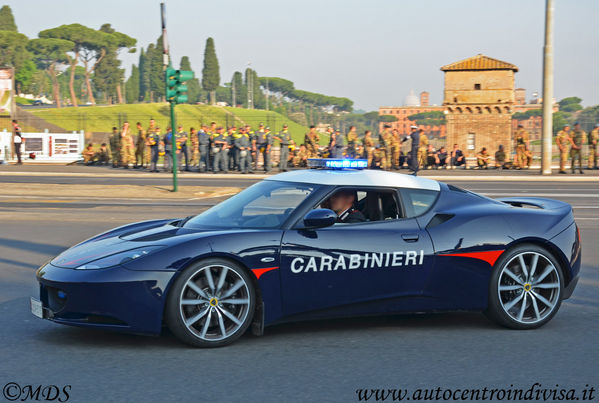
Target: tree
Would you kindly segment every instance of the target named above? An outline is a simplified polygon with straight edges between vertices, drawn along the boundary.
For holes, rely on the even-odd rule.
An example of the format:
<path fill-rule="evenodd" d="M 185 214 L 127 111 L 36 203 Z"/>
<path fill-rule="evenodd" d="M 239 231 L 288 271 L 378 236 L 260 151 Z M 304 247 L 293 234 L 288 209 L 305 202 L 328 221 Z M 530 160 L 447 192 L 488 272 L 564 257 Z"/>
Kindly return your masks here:
<path fill-rule="evenodd" d="M 428 126 L 439 126 L 444 125 L 446 121 L 444 111 L 429 111 L 427 112 L 423 112 L 410 115 L 408 117 L 409 121 L 415 122 L 419 125 Z"/>
<path fill-rule="evenodd" d="M 125 84 L 125 94 L 126 102 L 130 104 L 131 103 L 135 103 L 139 101 L 140 97 L 140 72 L 138 67 L 134 63 L 131 70 L 131 74 Z"/>
<path fill-rule="evenodd" d="M 258 109 L 265 109 L 265 96 L 261 89 L 260 80 L 256 71 L 250 68 L 246 68 L 245 73 L 245 83 L 246 93 L 249 86 L 248 82 L 251 82 L 252 90 L 253 103 L 252 107 Z M 249 105 L 246 106 L 249 107 Z"/>
<path fill-rule="evenodd" d="M 283 96 L 287 96 L 293 92 L 295 88 L 292 81 L 277 77 L 260 77 L 260 82 L 261 86 L 266 88 L 267 81 L 268 83 L 268 90 L 271 92 L 278 93 Z"/>
<path fill-rule="evenodd" d="M 135 51 L 134 47 L 136 43 L 136 40 L 124 34 L 115 31 L 110 24 L 102 24 L 100 31 L 109 35 L 106 39 L 104 51 L 105 55 L 100 61 L 96 63 L 94 79 L 94 83 L 97 89 L 104 92 L 105 96 L 108 95 L 112 97 L 116 96 L 118 103 L 123 103 L 121 87 L 124 79 L 124 71 L 121 67 L 121 63 L 118 58 L 118 54 L 121 49 L 127 49 L 131 52 Z"/>
<path fill-rule="evenodd" d="M 186 84 L 188 88 L 187 94 L 189 103 L 198 103 L 201 90 L 199 79 L 195 78 L 194 79 L 187 81 Z M 180 70 L 193 71 L 191 67 L 190 61 L 188 56 L 183 56 L 180 62 Z"/>
<path fill-rule="evenodd" d="M 210 92 L 210 100 L 213 105 L 216 101 L 216 94 L 215 92 L 220 83 L 219 63 L 216 55 L 215 46 L 213 38 L 209 37 L 206 42 L 204 57 L 204 61 L 202 73 L 202 86 L 204 90 Z"/>
<path fill-rule="evenodd" d="M 0 31 L 9 31 L 18 32 L 16 24 L 10 6 L 4 4 L 0 10 Z"/>
<path fill-rule="evenodd" d="M 539 109 L 534 109 L 528 110 L 524 112 L 517 112 L 512 115 L 512 118 L 516 120 L 521 121 L 527 120 L 532 117 L 541 116 L 543 115 L 543 112 L 541 108 L 537 108 Z"/>
<path fill-rule="evenodd" d="M 0 65 L 9 66 L 14 67 L 17 71 L 22 67 L 26 60 L 30 58 L 26 48 L 29 39 L 23 34 L 12 31 L 0 31 Z"/>
<path fill-rule="evenodd" d="M 150 84 L 150 80 L 149 65 L 146 61 L 145 53 L 143 47 L 140 52 L 139 61 L 139 70 L 140 80 L 139 84 L 140 100 L 145 101 L 149 98 Z"/>
<path fill-rule="evenodd" d="M 27 91 L 32 82 L 34 76 L 37 71 L 36 63 L 31 59 L 26 59 L 22 65 L 15 73 L 15 80 L 18 94 L 22 91 Z"/>
<path fill-rule="evenodd" d="M 58 68 L 70 61 L 66 53 L 72 49 L 75 44 L 66 40 L 50 38 L 32 39 L 28 44 L 28 49 L 35 55 L 35 59 L 40 67 L 46 70 L 52 82 L 53 92 L 53 96 L 57 107 L 61 108 L 61 99 L 57 74 Z"/>
<path fill-rule="evenodd" d="M 235 95 L 235 105 L 232 104 L 232 106 L 236 107 L 239 105 L 244 103 L 243 99 L 246 99 L 247 95 L 247 90 L 243 83 L 243 77 L 241 72 L 237 71 L 234 73 L 231 81 L 232 91 Z"/>

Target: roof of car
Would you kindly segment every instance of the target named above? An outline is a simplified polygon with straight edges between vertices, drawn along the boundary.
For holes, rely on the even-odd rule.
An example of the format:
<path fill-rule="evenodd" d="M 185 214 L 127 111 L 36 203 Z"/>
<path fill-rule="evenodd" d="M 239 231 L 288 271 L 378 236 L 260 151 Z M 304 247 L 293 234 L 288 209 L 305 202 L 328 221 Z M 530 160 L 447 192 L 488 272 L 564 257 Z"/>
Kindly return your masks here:
<path fill-rule="evenodd" d="M 282 173 L 268 177 L 264 180 L 270 180 L 328 185 L 349 186 L 375 186 L 405 188 L 422 189 L 440 191 L 440 186 L 437 181 L 410 175 L 402 174 L 379 170 L 369 170 L 371 169 L 359 170 L 350 169 L 344 170 L 314 169 L 303 169 Z"/>

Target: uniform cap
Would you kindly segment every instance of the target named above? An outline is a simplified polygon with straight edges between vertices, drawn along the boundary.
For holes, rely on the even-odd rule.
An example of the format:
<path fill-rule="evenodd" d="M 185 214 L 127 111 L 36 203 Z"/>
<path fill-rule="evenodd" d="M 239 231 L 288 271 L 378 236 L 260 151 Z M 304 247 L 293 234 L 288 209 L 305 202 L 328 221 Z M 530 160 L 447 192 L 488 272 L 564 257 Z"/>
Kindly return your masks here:
<path fill-rule="evenodd" d="M 410 128 L 413 129 L 418 129 L 418 126 L 414 125 L 411 125 Z"/>

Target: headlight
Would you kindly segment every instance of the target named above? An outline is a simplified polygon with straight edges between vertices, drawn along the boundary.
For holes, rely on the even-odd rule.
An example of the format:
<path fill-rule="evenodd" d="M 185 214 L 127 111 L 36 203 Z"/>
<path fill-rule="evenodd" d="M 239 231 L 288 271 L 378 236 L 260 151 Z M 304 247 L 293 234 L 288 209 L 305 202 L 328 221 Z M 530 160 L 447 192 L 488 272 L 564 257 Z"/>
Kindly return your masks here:
<path fill-rule="evenodd" d="M 91 270 L 107 268 L 121 264 L 136 259 L 143 257 L 149 254 L 154 250 L 162 248 L 162 246 L 145 246 L 147 247 L 138 248 L 110 255 L 84 264 L 76 268 L 78 270 Z"/>

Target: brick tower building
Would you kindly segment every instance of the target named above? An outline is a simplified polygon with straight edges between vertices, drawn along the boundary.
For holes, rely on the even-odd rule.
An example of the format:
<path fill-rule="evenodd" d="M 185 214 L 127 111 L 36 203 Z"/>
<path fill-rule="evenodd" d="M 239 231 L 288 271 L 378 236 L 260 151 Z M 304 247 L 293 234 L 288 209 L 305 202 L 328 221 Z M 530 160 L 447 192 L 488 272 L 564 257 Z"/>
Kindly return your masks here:
<path fill-rule="evenodd" d="M 455 142 L 460 146 L 467 156 L 474 156 L 482 147 L 486 147 L 492 155 L 501 143 L 505 147 L 506 154 L 510 155 L 512 148 L 512 120 L 513 106 L 515 101 L 514 90 L 515 85 L 514 76 L 518 69 L 515 65 L 479 54 L 473 57 L 444 66 L 440 69 L 445 73 L 444 99 L 443 104 L 445 108 L 447 145 L 450 150 Z"/>

